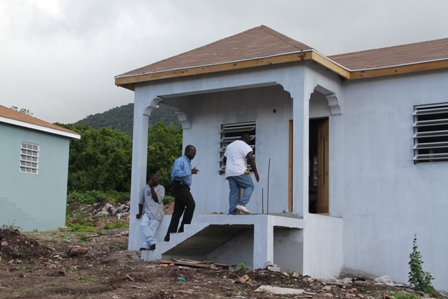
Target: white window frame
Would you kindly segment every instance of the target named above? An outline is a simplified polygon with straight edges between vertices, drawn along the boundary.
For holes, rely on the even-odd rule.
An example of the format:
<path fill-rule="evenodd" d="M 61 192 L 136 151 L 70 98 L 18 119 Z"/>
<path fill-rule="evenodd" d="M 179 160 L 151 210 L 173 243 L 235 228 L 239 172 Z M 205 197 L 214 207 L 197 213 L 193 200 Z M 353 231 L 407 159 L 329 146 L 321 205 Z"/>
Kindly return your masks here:
<path fill-rule="evenodd" d="M 448 162 L 448 102 L 439 103 L 414 106 L 413 119 L 413 123 L 414 135 L 413 133 L 414 144 L 413 148 L 414 152 L 414 164 L 425 162 Z"/>
<path fill-rule="evenodd" d="M 39 158 L 39 154 L 40 146 L 37 144 L 35 144 L 23 141 L 21 144 L 20 161 L 19 168 L 20 172 L 25 173 L 34 174 L 38 174 Z"/>
<path fill-rule="evenodd" d="M 220 174 L 224 174 L 226 167 L 224 161 L 224 155 L 227 145 L 236 140 L 240 139 L 242 134 L 247 133 L 250 135 L 251 139 L 250 145 L 252 149 L 254 158 L 255 156 L 255 152 L 256 130 L 256 124 L 255 120 L 250 122 L 246 122 L 226 124 L 221 125 L 221 131 L 220 148 L 219 171 Z M 251 170 L 250 166 L 247 167 Z"/>

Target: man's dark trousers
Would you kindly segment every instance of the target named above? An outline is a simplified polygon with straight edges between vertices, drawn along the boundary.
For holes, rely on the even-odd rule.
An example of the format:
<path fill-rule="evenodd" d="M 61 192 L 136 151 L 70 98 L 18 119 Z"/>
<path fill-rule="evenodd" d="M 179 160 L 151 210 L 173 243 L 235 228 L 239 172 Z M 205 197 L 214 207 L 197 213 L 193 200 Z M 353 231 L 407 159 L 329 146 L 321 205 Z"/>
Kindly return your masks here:
<path fill-rule="evenodd" d="M 192 220 L 195 208 L 195 202 L 190 190 L 189 186 L 185 185 L 182 181 L 173 181 L 171 186 L 175 199 L 174 209 L 168 230 L 165 239 L 169 239 L 170 233 L 183 232 L 185 224 L 190 224 Z M 180 218 L 183 214 L 183 218 L 180 226 L 177 230 L 179 224 Z"/>

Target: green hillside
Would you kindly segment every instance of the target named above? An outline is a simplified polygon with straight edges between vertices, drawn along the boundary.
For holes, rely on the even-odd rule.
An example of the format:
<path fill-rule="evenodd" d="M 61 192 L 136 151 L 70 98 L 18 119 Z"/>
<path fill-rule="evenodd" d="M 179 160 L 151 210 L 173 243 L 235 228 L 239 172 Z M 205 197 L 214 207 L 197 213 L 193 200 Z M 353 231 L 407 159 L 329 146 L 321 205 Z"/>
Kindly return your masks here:
<path fill-rule="evenodd" d="M 87 116 L 87 117 L 73 124 L 76 125 L 89 125 L 95 129 L 99 129 L 110 126 L 111 128 L 120 130 L 132 137 L 133 129 L 133 120 L 134 104 L 131 103 L 123 106 L 113 108 L 105 112 Z M 173 111 L 159 107 L 159 108 L 153 110 L 149 119 L 149 125 L 151 126 L 157 123 L 163 118 L 166 125 L 173 123 L 176 125 L 180 125 L 178 121 L 177 117 Z"/>

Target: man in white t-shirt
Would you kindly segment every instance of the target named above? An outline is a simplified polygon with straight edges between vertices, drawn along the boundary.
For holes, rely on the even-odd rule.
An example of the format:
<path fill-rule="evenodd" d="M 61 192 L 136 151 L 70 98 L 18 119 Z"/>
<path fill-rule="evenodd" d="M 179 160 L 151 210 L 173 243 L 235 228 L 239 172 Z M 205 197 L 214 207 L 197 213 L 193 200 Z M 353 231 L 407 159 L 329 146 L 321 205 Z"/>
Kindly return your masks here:
<path fill-rule="evenodd" d="M 240 140 L 237 140 L 228 145 L 224 154 L 224 163 L 226 164 L 225 177 L 229 182 L 229 186 L 230 190 L 229 195 L 229 214 L 235 215 L 237 211 L 241 212 L 245 214 L 250 214 L 250 211 L 246 207 L 246 205 L 249 201 L 252 193 L 254 189 L 254 185 L 250 176 L 250 172 L 247 168 L 247 162 L 250 165 L 255 176 L 257 182 L 259 181 L 259 177 L 252 149 L 249 145 L 251 138 L 249 134 L 246 133 L 242 135 Z M 244 191 L 240 199 L 238 199 L 240 189 L 243 189 Z"/>

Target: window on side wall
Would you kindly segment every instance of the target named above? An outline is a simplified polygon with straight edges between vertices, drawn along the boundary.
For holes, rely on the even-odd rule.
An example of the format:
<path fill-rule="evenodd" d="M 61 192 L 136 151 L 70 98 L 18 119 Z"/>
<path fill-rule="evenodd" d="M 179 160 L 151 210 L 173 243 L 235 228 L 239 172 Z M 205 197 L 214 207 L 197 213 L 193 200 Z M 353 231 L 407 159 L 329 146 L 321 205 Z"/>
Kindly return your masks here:
<path fill-rule="evenodd" d="M 414 106 L 414 110 L 413 115 L 414 121 L 413 125 L 414 133 L 413 137 L 414 141 L 414 162 L 415 164 L 419 163 L 448 161 L 448 102 L 443 103 L 422 105 Z"/>
<path fill-rule="evenodd" d="M 236 140 L 240 139 L 243 133 L 247 133 L 251 135 L 251 140 L 250 145 L 252 149 L 255 158 L 255 151 L 256 129 L 256 125 L 254 121 L 252 122 L 235 123 L 229 124 L 225 124 L 221 125 L 221 132 L 220 151 L 219 170 L 220 174 L 224 174 L 225 170 L 224 155 L 227 145 Z M 248 166 L 249 170 L 251 168 Z"/>
<path fill-rule="evenodd" d="M 22 142 L 21 144 L 20 167 L 20 172 L 35 174 L 38 174 L 39 152 L 39 145 L 26 142 Z"/>

